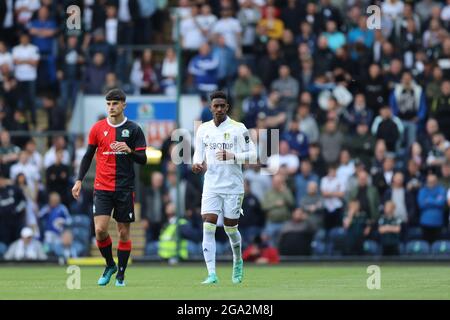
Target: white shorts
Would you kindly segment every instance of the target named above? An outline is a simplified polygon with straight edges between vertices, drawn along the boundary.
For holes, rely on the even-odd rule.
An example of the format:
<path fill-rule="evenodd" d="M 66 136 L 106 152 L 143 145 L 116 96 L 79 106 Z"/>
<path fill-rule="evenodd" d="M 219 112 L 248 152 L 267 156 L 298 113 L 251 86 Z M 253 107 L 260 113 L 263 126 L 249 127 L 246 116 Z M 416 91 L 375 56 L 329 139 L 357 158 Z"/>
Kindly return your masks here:
<path fill-rule="evenodd" d="M 209 214 L 207 213 L 217 214 L 219 217 L 222 216 L 229 219 L 238 219 L 243 212 L 241 207 L 243 202 L 244 194 L 226 194 L 208 193 L 202 195 L 201 208 L 201 214 Z"/>

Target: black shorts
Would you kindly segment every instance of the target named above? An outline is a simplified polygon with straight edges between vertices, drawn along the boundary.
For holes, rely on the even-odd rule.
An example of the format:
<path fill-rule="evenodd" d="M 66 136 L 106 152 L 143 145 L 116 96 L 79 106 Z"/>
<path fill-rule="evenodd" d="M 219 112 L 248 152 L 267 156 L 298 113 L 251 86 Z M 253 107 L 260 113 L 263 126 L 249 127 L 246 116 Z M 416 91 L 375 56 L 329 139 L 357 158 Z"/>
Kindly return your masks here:
<path fill-rule="evenodd" d="M 118 222 L 125 223 L 135 222 L 134 203 L 134 191 L 116 191 L 94 190 L 94 203 L 93 212 L 94 216 L 106 215 L 110 216 L 114 208 L 113 218 Z"/>

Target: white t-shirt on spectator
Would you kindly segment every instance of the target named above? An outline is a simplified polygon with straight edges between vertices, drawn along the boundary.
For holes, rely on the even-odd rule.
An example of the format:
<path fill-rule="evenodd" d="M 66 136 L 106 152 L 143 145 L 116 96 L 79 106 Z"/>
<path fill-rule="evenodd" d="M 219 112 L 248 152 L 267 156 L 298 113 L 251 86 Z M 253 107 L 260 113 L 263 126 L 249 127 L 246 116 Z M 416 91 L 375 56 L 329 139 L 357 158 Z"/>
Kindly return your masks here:
<path fill-rule="evenodd" d="M 27 10 L 21 11 L 18 15 L 17 19 L 19 23 L 25 24 L 29 22 L 33 15 L 34 11 L 36 11 L 41 7 L 40 0 L 16 0 L 15 5 L 15 10 L 17 10 L 24 7 L 28 9 Z"/>
<path fill-rule="evenodd" d="M 185 19 L 181 21 L 180 26 L 180 33 L 182 37 L 182 45 L 184 49 L 193 50 L 198 50 L 200 47 L 206 40 L 201 31 L 199 27 L 194 20 L 195 19 L 191 17 Z"/>
<path fill-rule="evenodd" d="M 450 19 L 450 5 L 448 5 L 444 7 L 441 12 L 441 19 L 444 21 L 449 21 Z"/>
<path fill-rule="evenodd" d="M 336 176 L 341 180 L 344 185 L 347 185 L 348 182 L 350 177 L 355 173 L 355 168 L 353 160 L 352 162 L 351 160 L 348 164 L 344 165 L 341 164 L 338 168 L 336 172 Z"/>
<path fill-rule="evenodd" d="M 44 160 L 44 165 L 45 169 L 56 163 L 56 154 L 55 147 L 53 146 L 45 153 Z M 68 151 L 67 150 L 63 150 L 63 156 L 62 163 L 66 165 L 70 165 L 70 155 Z"/>
<path fill-rule="evenodd" d="M 131 20 L 131 16 L 129 8 L 129 0 L 119 0 L 118 14 L 118 18 L 120 22 L 130 22 Z"/>
<path fill-rule="evenodd" d="M 197 16 L 197 22 L 199 25 L 203 30 L 207 30 L 210 32 L 213 28 L 215 24 L 218 20 L 216 16 L 212 14 L 208 15 L 201 15 Z"/>
<path fill-rule="evenodd" d="M 267 165 L 270 172 L 276 172 L 279 167 L 285 166 L 290 170 L 298 170 L 300 163 L 300 162 L 297 156 L 292 154 L 281 155 L 279 154 L 274 154 L 267 159 Z"/>
<path fill-rule="evenodd" d="M 178 64 L 176 59 L 172 61 L 167 60 L 169 59 L 164 59 L 163 61 L 161 75 L 165 78 L 171 77 L 175 78 L 177 76 L 178 72 Z"/>
<path fill-rule="evenodd" d="M 395 3 L 389 3 L 389 2 L 385 0 L 382 5 L 382 14 L 386 17 L 388 17 L 393 20 L 395 19 L 403 13 L 404 4 L 403 1 L 398 1 L 394 4 Z"/>
<path fill-rule="evenodd" d="M 337 177 L 332 177 L 326 176 L 321 179 L 320 188 L 321 192 L 345 192 L 345 184 Z M 343 201 L 338 197 L 324 197 L 323 203 L 325 208 L 330 212 L 340 208 L 343 206 Z"/>
<path fill-rule="evenodd" d="M 110 45 L 114 45 L 117 44 L 118 30 L 118 19 L 107 19 L 105 23 L 105 30 L 106 40 Z"/>
<path fill-rule="evenodd" d="M 225 44 L 234 50 L 238 48 L 238 35 L 242 32 L 242 28 L 239 21 L 235 18 L 231 17 L 219 19 L 213 28 L 213 34 L 217 33 L 223 35 L 225 39 Z"/>
<path fill-rule="evenodd" d="M 36 166 L 39 170 L 43 168 L 43 158 L 41 154 L 37 151 L 36 151 L 29 157 L 28 164 L 30 164 Z"/>
<path fill-rule="evenodd" d="M 23 164 L 19 162 L 11 166 L 10 173 L 10 179 L 15 180 L 17 176 L 22 172 L 25 176 L 27 183 L 28 186 L 33 194 L 37 191 L 37 184 L 40 180 L 41 178 L 38 167 L 29 163 Z"/>
<path fill-rule="evenodd" d="M 36 46 L 31 43 L 27 45 L 18 45 L 14 47 L 12 51 L 12 55 L 13 59 L 26 60 L 33 60 L 37 61 L 40 59 L 39 50 Z M 14 74 L 15 78 L 19 81 L 35 81 L 37 77 L 37 66 L 32 66 L 34 65 L 21 63 L 15 65 Z"/>

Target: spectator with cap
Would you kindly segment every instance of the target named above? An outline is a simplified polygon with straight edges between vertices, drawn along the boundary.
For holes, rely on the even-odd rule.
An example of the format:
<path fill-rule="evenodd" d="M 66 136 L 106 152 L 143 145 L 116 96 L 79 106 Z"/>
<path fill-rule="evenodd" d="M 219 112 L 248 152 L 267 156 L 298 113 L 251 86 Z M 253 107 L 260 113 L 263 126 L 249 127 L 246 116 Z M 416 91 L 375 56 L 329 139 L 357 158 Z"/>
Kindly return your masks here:
<path fill-rule="evenodd" d="M 47 256 L 45 252 L 41 243 L 37 240 L 33 238 L 34 234 L 31 228 L 26 227 L 21 230 L 20 234 L 20 238 L 11 244 L 4 256 L 5 260 L 13 260 L 17 261 L 24 260 L 46 260 Z"/>

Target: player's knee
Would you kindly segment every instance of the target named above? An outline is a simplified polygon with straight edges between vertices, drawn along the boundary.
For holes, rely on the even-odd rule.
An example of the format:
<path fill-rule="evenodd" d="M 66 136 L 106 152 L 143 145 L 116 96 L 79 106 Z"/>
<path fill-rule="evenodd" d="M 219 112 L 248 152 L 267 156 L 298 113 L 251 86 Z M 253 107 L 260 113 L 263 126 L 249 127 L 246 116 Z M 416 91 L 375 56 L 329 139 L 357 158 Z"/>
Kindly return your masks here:
<path fill-rule="evenodd" d="M 100 226 L 96 226 L 95 229 L 96 238 L 99 240 L 103 240 L 108 236 L 108 232 L 107 228 L 105 228 Z"/>
<path fill-rule="evenodd" d="M 126 229 L 119 229 L 118 232 L 120 241 L 125 242 L 129 240 L 129 231 Z"/>

